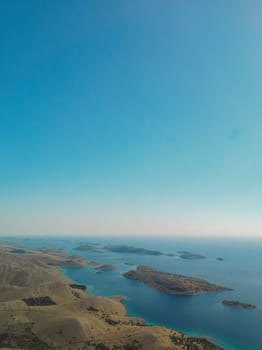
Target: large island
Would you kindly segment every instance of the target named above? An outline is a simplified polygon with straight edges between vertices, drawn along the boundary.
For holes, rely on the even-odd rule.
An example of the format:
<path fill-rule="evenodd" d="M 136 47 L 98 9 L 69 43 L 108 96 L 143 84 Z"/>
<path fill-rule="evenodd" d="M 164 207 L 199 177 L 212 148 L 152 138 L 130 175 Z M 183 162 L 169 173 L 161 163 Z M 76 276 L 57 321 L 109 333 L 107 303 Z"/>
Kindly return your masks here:
<path fill-rule="evenodd" d="M 86 264 L 75 256 L 69 258 L 63 252 L 49 249 L 38 251 L 23 249 L 22 254 L 13 251 L 14 247 L 4 244 L 0 245 L 0 348 L 7 350 L 13 349 L 20 350 L 85 350 L 123 350 L 127 349 L 148 350 L 189 350 L 193 349 L 202 350 L 222 350 L 218 346 L 205 339 L 188 337 L 179 332 L 157 326 L 147 326 L 142 318 L 127 317 L 125 307 L 115 298 L 94 297 L 88 294 L 84 285 L 75 284 L 72 280 L 63 277 L 55 265 L 62 266 L 72 265 L 81 269 Z"/>
<path fill-rule="evenodd" d="M 174 274 L 162 272 L 159 271 L 147 266 L 138 266 L 136 270 L 132 270 L 126 273 L 124 273 L 124 277 L 142 282 L 148 286 L 165 293 L 175 295 L 194 295 L 212 292 L 217 292 L 226 291 L 231 289 L 225 287 L 210 283 L 203 279 L 192 277 Z"/>

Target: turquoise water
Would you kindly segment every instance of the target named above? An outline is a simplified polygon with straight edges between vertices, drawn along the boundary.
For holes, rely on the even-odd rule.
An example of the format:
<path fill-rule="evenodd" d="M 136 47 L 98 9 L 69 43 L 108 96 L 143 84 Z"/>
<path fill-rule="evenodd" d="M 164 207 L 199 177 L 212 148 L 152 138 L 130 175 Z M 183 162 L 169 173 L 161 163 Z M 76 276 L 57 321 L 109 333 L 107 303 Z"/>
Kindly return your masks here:
<path fill-rule="evenodd" d="M 88 260 L 98 260 L 104 263 L 111 263 L 117 266 L 116 270 L 97 275 L 93 267 L 63 269 L 64 274 L 79 283 L 86 284 L 91 294 L 108 296 L 117 295 L 125 296 L 124 302 L 129 315 L 135 315 L 145 318 L 148 323 L 162 325 L 180 330 L 192 335 L 201 336 L 207 336 L 228 350 L 262 350 L 262 240 L 238 240 L 168 239 L 94 238 L 79 238 L 5 238 L 10 241 L 32 248 L 44 247 L 62 248 L 67 250 L 69 254 L 80 254 Z M 122 278 L 123 273 L 135 267 L 137 265 L 149 265 L 163 271 L 194 276 L 207 279 L 212 282 L 235 289 L 233 291 L 195 296 L 170 296 L 152 289 L 138 282 Z M 99 253 L 78 251 L 72 250 L 81 242 L 98 243 L 102 246 L 107 243 L 118 244 L 129 244 L 133 246 L 159 250 L 168 253 L 174 253 L 181 250 L 186 250 L 204 255 L 208 258 L 201 260 L 184 260 L 176 257 L 158 256 L 144 256 L 103 251 Z M 220 305 L 223 299 L 239 300 L 256 304 L 259 308 L 255 310 L 247 310 L 231 308 Z M 217 261 L 216 257 L 223 257 L 225 261 Z M 125 262 L 134 264 L 134 266 L 125 265 Z"/>

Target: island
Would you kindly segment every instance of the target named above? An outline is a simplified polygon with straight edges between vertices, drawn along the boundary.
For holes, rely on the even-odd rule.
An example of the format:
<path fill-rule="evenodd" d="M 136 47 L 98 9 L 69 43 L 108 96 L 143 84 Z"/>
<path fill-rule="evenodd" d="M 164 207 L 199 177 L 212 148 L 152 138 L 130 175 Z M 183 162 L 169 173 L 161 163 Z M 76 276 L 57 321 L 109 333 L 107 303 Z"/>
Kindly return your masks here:
<path fill-rule="evenodd" d="M 94 245 L 88 244 L 81 244 L 79 245 L 73 249 L 79 251 L 83 251 L 94 252 L 98 253 L 102 252 L 98 250 Z"/>
<path fill-rule="evenodd" d="M 95 270 L 102 271 L 110 271 L 116 269 L 116 266 L 111 264 L 105 264 L 103 265 L 102 265 L 95 267 Z"/>
<path fill-rule="evenodd" d="M 178 252 L 178 253 L 180 257 L 180 258 L 189 260 L 200 259 L 205 259 L 205 256 L 195 253 L 193 253 L 186 251 L 182 251 Z"/>
<path fill-rule="evenodd" d="M 232 289 L 210 283 L 203 279 L 192 277 L 169 273 L 159 271 L 147 266 L 138 266 L 136 270 L 132 270 L 128 272 L 123 274 L 124 277 L 129 279 L 136 280 L 145 284 L 152 288 L 165 293 L 173 295 L 194 295 L 207 293 L 214 292 L 219 292 L 232 290 Z"/>
<path fill-rule="evenodd" d="M 225 259 L 221 257 L 217 257 L 216 260 L 221 261 L 223 261 Z"/>
<path fill-rule="evenodd" d="M 222 303 L 224 305 L 232 307 L 247 309 L 255 309 L 258 307 L 255 305 L 251 304 L 238 301 L 227 300 L 223 300 Z"/>
<path fill-rule="evenodd" d="M 165 254 L 161 252 L 156 250 L 152 250 L 143 248 L 137 248 L 132 246 L 124 245 L 108 245 L 104 247 L 104 249 L 109 251 L 121 253 L 127 253 L 143 255 L 165 255 Z"/>
<path fill-rule="evenodd" d="M 121 297 L 110 298 L 89 295 L 84 285 L 79 284 L 63 276 L 61 271 L 56 267 L 61 265 L 67 260 L 72 260 L 79 264 L 82 263 L 59 252 L 50 250 L 43 252 L 24 248 L 24 253 L 14 253 L 11 245 L 0 244 L 0 349 L 39 350 L 71 349 L 108 350 L 116 349 L 121 350 L 129 349 L 146 350 L 189 350 L 193 349 L 204 350 L 221 350 L 221 348 L 206 339 L 189 337 L 180 332 L 163 327 L 147 325 L 144 320 L 138 317 L 127 316 L 125 306 L 120 302 Z"/>

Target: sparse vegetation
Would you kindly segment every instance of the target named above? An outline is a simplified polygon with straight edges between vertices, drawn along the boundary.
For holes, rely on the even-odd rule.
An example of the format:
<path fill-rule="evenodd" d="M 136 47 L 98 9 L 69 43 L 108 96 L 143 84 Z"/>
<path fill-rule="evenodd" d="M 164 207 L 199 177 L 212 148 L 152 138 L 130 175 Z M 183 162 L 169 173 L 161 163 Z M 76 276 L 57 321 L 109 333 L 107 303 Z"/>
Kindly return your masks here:
<path fill-rule="evenodd" d="M 92 306 L 91 306 L 87 307 L 88 312 L 89 311 L 96 312 L 100 311 L 98 309 Z"/>
<path fill-rule="evenodd" d="M 24 303 L 25 303 L 29 306 L 45 306 L 56 305 L 56 304 L 49 296 L 46 296 L 42 297 L 38 297 L 22 299 Z"/>
<path fill-rule="evenodd" d="M 115 321 L 115 320 L 109 318 L 105 318 L 105 321 L 109 324 L 113 326 L 115 326 L 119 324 L 119 321 Z"/>
<path fill-rule="evenodd" d="M 198 344 L 197 346 L 195 343 L 190 339 L 192 338 L 185 337 L 182 335 L 179 336 L 174 333 L 173 332 L 170 336 L 171 341 L 176 345 L 183 346 L 183 349 L 190 350 L 199 350 Z"/>

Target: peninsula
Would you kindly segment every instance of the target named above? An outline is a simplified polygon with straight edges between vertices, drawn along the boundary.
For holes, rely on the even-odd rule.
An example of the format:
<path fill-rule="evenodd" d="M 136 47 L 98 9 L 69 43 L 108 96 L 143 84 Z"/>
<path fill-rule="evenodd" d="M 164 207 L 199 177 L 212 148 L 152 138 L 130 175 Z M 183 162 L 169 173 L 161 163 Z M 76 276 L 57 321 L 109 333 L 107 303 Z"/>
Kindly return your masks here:
<path fill-rule="evenodd" d="M 128 349 L 151 350 L 180 350 L 184 349 L 213 350 L 222 350 L 220 347 L 203 338 L 193 338 L 176 331 L 157 326 L 147 326 L 142 318 L 127 316 L 125 308 L 116 298 L 107 298 L 88 295 L 85 286 L 76 284 L 71 280 L 62 276 L 61 272 L 53 265 L 56 260 L 60 267 L 64 260 L 71 259 L 63 255 L 58 259 L 57 252 L 49 250 L 45 253 L 38 251 L 24 249 L 23 254 L 11 252 L 13 247 L 0 244 L 0 348 L 6 349 L 33 350 L 83 349 L 94 350 L 100 349 L 107 350 L 117 349 L 122 350 Z M 52 266 L 48 263 L 52 260 Z"/>
<path fill-rule="evenodd" d="M 194 295 L 215 292 L 227 291 L 231 289 L 225 287 L 210 283 L 203 279 L 192 277 L 174 274 L 162 272 L 159 271 L 147 266 L 138 266 L 136 270 L 132 270 L 122 275 L 126 278 L 139 281 L 147 285 L 152 288 L 165 293 L 175 295 Z"/>

